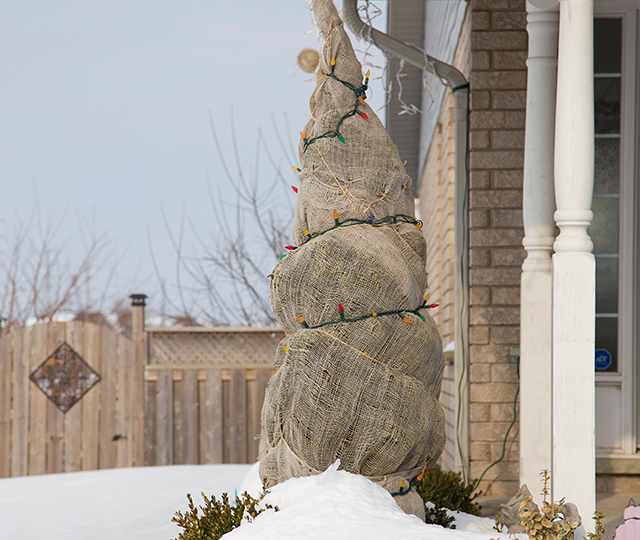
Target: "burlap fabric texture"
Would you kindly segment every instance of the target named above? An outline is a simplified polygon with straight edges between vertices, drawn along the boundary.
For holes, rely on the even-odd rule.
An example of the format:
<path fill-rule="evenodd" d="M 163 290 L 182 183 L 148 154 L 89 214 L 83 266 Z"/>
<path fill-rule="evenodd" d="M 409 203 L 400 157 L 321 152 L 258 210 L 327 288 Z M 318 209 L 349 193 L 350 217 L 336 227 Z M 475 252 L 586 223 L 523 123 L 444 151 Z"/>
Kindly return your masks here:
<path fill-rule="evenodd" d="M 301 171 L 292 234 L 296 247 L 272 271 L 271 305 L 286 334 L 276 355 L 276 373 L 269 382 L 262 411 L 263 447 L 260 474 L 267 487 L 295 477 L 320 473 L 340 458 L 342 469 L 371 478 L 396 495 L 395 499 L 406 512 L 424 517 L 424 504 L 409 482 L 438 459 L 444 444 L 443 413 L 438 401 L 444 364 L 441 341 L 428 309 L 416 309 L 423 304 L 427 283 L 425 268 L 426 250 L 423 236 L 412 219 L 380 226 L 379 219 L 391 216 L 415 216 L 412 188 L 396 149 L 379 119 L 366 103 L 358 102 L 357 113 L 343 119 L 358 100 L 353 88 L 363 88 L 363 73 L 336 9 L 330 0 L 315 0 L 313 8 L 323 44 L 316 86 L 310 101 L 312 120 L 305 126 L 300 144 Z M 400 310 L 414 310 L 376 317 L 369 315 Z M 334 226 L 349 220 L 357 220 L 348 226 Z"/>

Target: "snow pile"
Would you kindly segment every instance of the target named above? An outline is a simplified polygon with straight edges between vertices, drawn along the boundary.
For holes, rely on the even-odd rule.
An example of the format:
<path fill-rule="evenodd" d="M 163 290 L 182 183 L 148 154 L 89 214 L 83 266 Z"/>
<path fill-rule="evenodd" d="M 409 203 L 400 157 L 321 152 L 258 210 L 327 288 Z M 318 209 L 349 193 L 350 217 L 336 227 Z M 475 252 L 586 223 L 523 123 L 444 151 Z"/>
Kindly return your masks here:
<path fill-rule="evenodd" d="M 456 520 L 457 530 L 445 529 L 436 525 L 427 525 L 415 516 L 404 513 L 385 489 L 363 477 L 339 470 L 337 462 L 320 475 L 291 479 L 270 489 L 263 503 L 279 506 L 279 511 L 268 510 L 259 515 L 252 523 L 244 522 L 241 527 L 224 536 L 225 540 L 280 540 L 284 539 L 325 540 L 337 539 L 360 540 L 397 540 L 401 539 L 450 540 L 488 540 L 492 538 L 509 538 L 508 534 L 499 534 L 493 528 L 493 520 L 452 512 Z M 254 495 L 256 487 L 254 468 L 242 487 Z"/>
<path fill-rule="evenodd" d="M 46 540 L 168 540 L 176 538 L 182 529 L 170 521 L 176 511 L 187 511 L 186 493 L 191 493 L 197 506 L 202 504 L 201 492 L 218 497 L 226 491 L 233 500 L 234 493 L 247 491 L 256 497 L 261 489 L 257 465 L 252 467 L 245 465 L 210 465 L 133 468 L 0 479 L 0 539 Z M 458 529 L 452 530 L 425 524 L 414 516 L 404 514 L 386 490 L 362 477 L 338 470 L 335 464 L 321 475 L 289 480 L 272 488 L 264 501 L 280 508 L 279 512 L 267 511 L 259 515 L 253 523 L 248 522 L 224 536 L 225 540 L 318 539 L 374 540 L 379 539 L 478 540 L 505 539 L 509 536 L 492 531 L 493 520 L 455 513 Z"/>

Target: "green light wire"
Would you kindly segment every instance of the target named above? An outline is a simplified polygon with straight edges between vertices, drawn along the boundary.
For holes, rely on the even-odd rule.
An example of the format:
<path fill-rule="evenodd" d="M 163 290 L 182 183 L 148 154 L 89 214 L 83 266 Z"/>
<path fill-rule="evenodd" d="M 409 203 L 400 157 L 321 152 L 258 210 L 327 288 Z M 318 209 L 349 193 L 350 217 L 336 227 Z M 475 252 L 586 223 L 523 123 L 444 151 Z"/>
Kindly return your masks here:
<path fill-rule="evenodd" d="M 345 143 L 344 137 L 339 132 L 340 127 L 346 119 L 353 116 L 359 112 L 358 107 L 360 103 L 359 98 L 361 97 L 366 98 L 366 91 L 368 88 L 368 77 L 362 86 L 356 87 L 350 83 L 339 78 L 334 74 L 335 64 L 332 64 L 330 74 L 323 73 L 323 75 L 336 80 L 341 83 L 346 87 L 353 91 L 356 96 L 355 104 L 353 109 L 341 117 L 337 123 L 335 129 L 328 131 L 321 135 L 307 140 L 306 136 L 303 140 L 304 144 L 304 154 L 311 143 L 323 138 L 338 138 L 340 142 Z"/>

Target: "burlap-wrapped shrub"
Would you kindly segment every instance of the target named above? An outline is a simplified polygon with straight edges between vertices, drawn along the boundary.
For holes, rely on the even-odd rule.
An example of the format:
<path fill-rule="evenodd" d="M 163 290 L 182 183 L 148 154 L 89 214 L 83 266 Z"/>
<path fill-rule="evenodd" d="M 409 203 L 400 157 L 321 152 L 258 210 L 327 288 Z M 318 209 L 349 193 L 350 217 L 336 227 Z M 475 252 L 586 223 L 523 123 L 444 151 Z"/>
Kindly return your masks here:
<path fill-rule="evenodd" d="M 268 487 L 293 477 L 320 473 L 339 458 L 344 470 L 367 476 L 390 491 L 404 510 L 424 517 L 424 505 L 412 485 L 418 474 L 437 460 L 444 445 L 443 413 L 438 403 L 443 367 L 442 343 L 426 305 L 425 243 L 415 218 L 411 184 L 394 146 L 379 119 L 364 101 L 366 86 L 359 63 L 332 0 L 315 0 L 314 13 L 323 44 L 316 88 L 310 100 L 312 120 L 305 126 L 300 143 L 301 171 L 292 235 L 295 247 L 276 267 L 272 275 L 271 299 L 274 312 L 286 332 L 276 358 L 277 371 L 268 384 L 262 414 L 263 452 L 259 473 Z"/>

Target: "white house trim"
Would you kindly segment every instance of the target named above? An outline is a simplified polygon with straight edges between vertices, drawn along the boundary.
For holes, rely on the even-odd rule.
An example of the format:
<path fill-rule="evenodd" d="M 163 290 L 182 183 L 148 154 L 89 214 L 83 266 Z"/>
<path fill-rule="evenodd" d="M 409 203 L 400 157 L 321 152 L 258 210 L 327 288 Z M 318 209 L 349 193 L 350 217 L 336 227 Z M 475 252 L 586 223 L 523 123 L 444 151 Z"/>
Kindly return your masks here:
<path fill-rule="evenodd" d="M 551 454 L 552 322 L 552 286 L 551 255 L 555 234 L 555 222 L 553 216 L 555 205 L 553 177 L 554 161 L 554 136 L 557 66 L 559 7 L 557 2 L 543 2 L 527 2 L 527 28 L 529 40 L 523 191 L 523 216 L 525 235 L 523 243 L 528 255 L 522 267 L 521 286 L 520 368 L 521 387 L 520 400 L 520 484 L 526 484 L 531 488 L 538 485 L 540 471 L 552 469 Z"/>
<path fill-rule="evenodd" d="M 564 497 L 578 506 L 586 532 L 594 530 L 593 514 L 595 510 L 595 378 L 594 369 L 595 319 L 595 262 L 592 242 L 586 231 L 594 217 L 591 210 L 594 177 L 593 0 L 561 0 L 559 33 L 555 147 L 555 190 L 557 210 L 554 217 L 561 232 L 554 243 L 553 268 L 553 361 L 552 495 L 555 500 Z"/>

